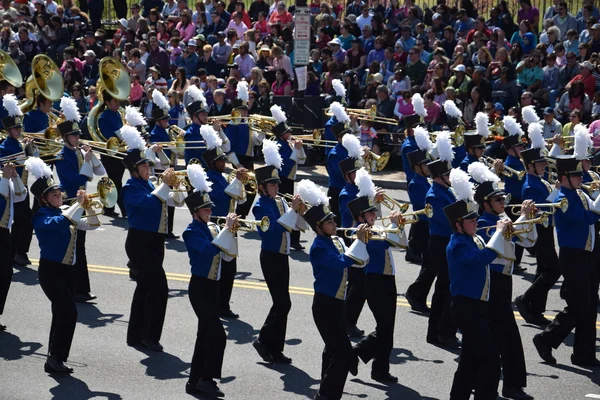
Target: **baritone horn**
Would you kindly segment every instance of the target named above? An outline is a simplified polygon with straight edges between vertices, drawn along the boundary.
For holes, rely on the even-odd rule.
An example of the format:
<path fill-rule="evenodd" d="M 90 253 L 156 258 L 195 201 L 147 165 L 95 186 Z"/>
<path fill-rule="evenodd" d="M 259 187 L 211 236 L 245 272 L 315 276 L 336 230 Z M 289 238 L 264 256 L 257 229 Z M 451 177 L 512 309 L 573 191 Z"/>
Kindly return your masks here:
<path fill-rule="evenodd" d="M 410 203 L 401 203 L 384 193 L 383 194 L 383 198 L 381 202 L 380 200 L 380 203 L 387 207 L 389 210 L 393 210 L 397 207 L 398 207 L 398 211 L 402 214 L 406 212 L 410 206 Z"/>
<path fill-rule="evenodd" d="M 266 216 L 259 220 L 237 219 L 237 222 L 232 229 L 233 233 L 239 231 L 243 231 L 252 232 L 259 228 L 262 232 L 266 232 L 270 228 L 270 223 L 269 218 Z M 226 217 L 216 217 L 216 223 L 222 227 L 226 224 Z"/>

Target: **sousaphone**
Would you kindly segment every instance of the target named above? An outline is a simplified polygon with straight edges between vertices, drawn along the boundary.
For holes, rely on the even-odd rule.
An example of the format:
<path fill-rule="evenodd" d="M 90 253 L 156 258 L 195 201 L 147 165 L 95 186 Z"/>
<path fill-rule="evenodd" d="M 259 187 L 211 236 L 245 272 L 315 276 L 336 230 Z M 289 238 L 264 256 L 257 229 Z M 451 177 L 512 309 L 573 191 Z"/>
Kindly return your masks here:
<path fill-rule="evenodd" d="M 0 50 L 0 80 L 5 80 L 11 85 L 15 87 L 21 87 L 23 83 L 23 79 L 19 69 L 9 54 L 2 50 Z"/>
<path fill-rule="evenodd" d="M 27 79 L 25 88 L 26 98 L 19 106 L 24 114 L 35 108 L 37 101 L 37 97 L 41 95 L 53 102 L 60 100 L 64 93 L 64 80 L 58 67 L 51 58 L 43 54 L 38 54 L 33 59 L 31 65 L 32 69 L 32 73 Z M 49 117 L 55 121 L 59 117 L 50 113 Z"/>

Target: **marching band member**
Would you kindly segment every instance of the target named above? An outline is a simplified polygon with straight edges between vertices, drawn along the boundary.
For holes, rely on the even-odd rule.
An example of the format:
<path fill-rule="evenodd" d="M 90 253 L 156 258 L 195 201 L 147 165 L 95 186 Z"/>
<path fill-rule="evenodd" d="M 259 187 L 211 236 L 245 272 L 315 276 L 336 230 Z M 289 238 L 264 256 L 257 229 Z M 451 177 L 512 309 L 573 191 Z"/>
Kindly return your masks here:
<path fill-rule="evenodd" d="M 255 145 L 260 145 L 264 136 L 263 134 L 255 136 L 247 123 L 248 111 L 248 83 L 244 81 L 240 81 L 237 85 L 237 98 L 231 102 L 233 108 L 232 115 L 236 111 L 239 113 L 239 121 L 235 121 L 238 117 L 232 117 L 232 122 L 228 124 L 225 129 L 225 133 L 231 144 L 228 154 L 229 159 L 235 168 L 244 168 L 249 171 L 254 171 L 253 157 Z M 246 202 L 238 206 L 236 213 L 242 219 L 247 216 L 253 203 L 255 198 L 255 194 L 249 194 Z"/>
<path fill-rule="evenodd" d="M 152 110 L 152 118 L 155 124 L 149 136 L 149 143 L 159 142 L 166 143 L 172 141 L 167 130 L 169 127 L 169 112 L 170 108 L 167 98 L 158 90 L 153 90 L 152 93 L 153 104 L 157 107 Z M 155 172 L 161 173 L 172 165 L 177 165 L 177 160 L 176 151 L 172 151 L 167 149 L 163 150 L 161 145 L 161 150 L 166 158 L 154 167 Z M 173 225 L 174 221 L 175 207 L 168 206 L 168 228 L 167 239 L 177 239 L 180 238 L 173 233 Z M 160 153 L 156 155 L 158 158 Z"/>
<path fill-rule="evenodd" d="M 237 186 L 241 189 L 239 194 L 234 194 L 234 181 L 230 185 L 224 175 L 226 166 L 227 156 L 221 149 L 222 141 L 211 125 L 203 125 L 200 129 L 201 134 L 206 144 L 207 149 L 202 155 L 204 162 L 208 167 L 207 175 L 212 185 L 211 190 L 207 192 L 213 204 L 212 211 L 216 216 L 223 217 L 235 212 L 237 204 L 247 201 L 246 193 L 241 183 Z M 218 315 L 221 317 L 238 319 L 239 315 L 233 312 L 230 308 L 230 300 L 232 292 L 235 275 L 237 271 L 237 258 L 222 257 L 220 270 L 219 293 L 219 304 Z M 236 178 L 240 181 L 244 181 L 248 171 L 242 168 L 236 171 Z"/>
<path fill-rule="evenodd" d="M 38 94 L 35 101 L 37 107 L 26 113 L 23 119 L 23 128 L 25 132 L 31 133 L 44 132 L 49 126 L 49 120 L 48 113 L 50 113 L 52 109 L 52 101 L 40 94 Z"/>
<path fill-rule="evenodd" d="M 429 236 L 429 219 L 424 215 L 418 215 L 419 221 L 411 225 L 409 236 L 409 249 L 412 247 L 421 260 L 421 269 L 417 278 L 406 290 L 405 296 L 413 311 L 425 313 L 431 311 L 426 303 L 427 296 L 435 279 L 436 269 L 432 262 L 431 254 L 428 250 Z M 424 209 L 426 196 L 431 186 L 428 180 L 430 173 L 427 164 L 432 161 L 429 152 L 434 148 L 428 133 L 424 128 L 415 127 L 415 137 L 419 150 L 411 152 L 407 154 L 411 168 L 415 173 L 407 188 L 410 201 L 414 210 Z"/>
<path fill-rule="evenodd" d="M 328 197 L 307 180 L 302 180 L 298 185 L 298 190 L 304 201 L 311 206 L 303 216 L 317 235 L 310 249 L 310 260 L 313 269 L 314 283 L 314 294 L 312 308 L 313 317 L 320 335 L 325 345 L 322 355 L 321 383 L 315 399 L 341 399 L 348 372 L 356 375 L 358 371 L 358 360 L 347 335 L 344 317 L 344 300 L 346 292 L 348 269 L 353 266 L 364 267 L 368 259 L 365 243 L 367 239 L 367 224 L 359 225 L 356 230 L 356 238 L 350 249 L 346 248 L 343 240 L 335 235 L 337 230 L 335 219 L 328 206 Z"/>
<path fill-rule="evenodd" d="M 224 253 L 215 243 L 221 232 L 217 224 L 210 222 L 212 208 L 216 206 L 209 196 L 212 183 L 208 180 L 206 174 L 201 165 L 189 164 L 187 168 L 187 174 L 194 191 L 184 200 L 192 215 L 192 221 L 184 232 L 183 237 L 190 261 L 192 275 L 189 284 L 189 300 L 198 319 L 198 328 L 191 366 L 189 379 L 186 385 L 186 393 L 191 394 L 201 394 L 217 397 L 223 397 L 224 393 L 219 389 L 214 379 L 220 379 L 226 342 L 226 335 L 222 324 L 219 318 L 220 303 L 219 296 L 221 272 L 221 267 L 224 260 L 234 258 Z M 230 239 L 235 240 L 231 232 L 237 222 L 237 215 L 227 213 L 225 229 L 229 231 Z"/>
<path fill-rule="evenodd" d="M 287 316 L 291 307 L 291 302 L 289 294 L 289 262 L 290 232 L 297 226 L 297 212 L 301 203 L 300 197 L 296 194 L 291 202 L 291 209 L 289 209 L 285 200 L 277 196 L 280 181 L 278 172 L 281 168 L 282 160 L 278 150 L 279 145 L 266 139 L 263 143 L 263 152 L 265 159 L 265 166 L 255 170 L 256 179 L 260 196 L 252 210 L 257 221 L 266 216 L 270 221 L 269 229 L 265 232 L 259 230 L 261 241 L 260 263 L 263 274 L 273 301 L 273 305 L 261 329 L 258 337 L 252 344 L 264 361 L 285 364 L 289 364 L 292 360 L 283 354 L 287 324 Z"/>
<path fill-rule="evenodd" d="M 127 334 L 127 344 L 131 346 L 142 345 L 152 351 L 162 351 L 162 346 L 159 342 L 161 336 L 167 304 L 168 290 L 165 272 L 163 268 L 164 252 L 164 242 L 168 224 L 167 205 L 180 205 L 185 196 L 178 187 L 176 191 L 170 192 L 170 186 L 178 186 L 178 179 L 171 167 L 162 174 L 162 182 L 156 189 L 150 181 L 152 160 L 147 158 L 145 141 L 133 126 L 126 125 L 121 130 L 121 134 L 128 147 L 127 154 L 122 161 L 132 176 L 123 187 L 123 198 L 128 216 L 129 228 L 125 247 L 137 284 L 132 303 L 130 321 Z M 155 152 L 159 149 L 154 144 L 151 150 Z"/>
<path fill-rule="evenodd" d="M 545 310 L 548 293 L 560 276 L 559 260 L 555 248 L 553 216 L 549 216 L 550 223 L 547 227 L 537 224 L 538 239 L 535 246 L 535 251 L 537 266 L 535 280 L 525 293 L 515 298 L 515 304 L 522 317 L 529 323 L 545 326 L 550 322 L 543 315 Z M 523 187 L 522 200 L 533 200 L 536 204 L 545 203 L 554 201 L 557 193 L 547 181 L 542 178 L 547 164 L 547 158 L 541 154 L 545 145 L 545 141 L 533 140 L 531 149 L 521 151 L 521 156 L 527 169 L 527 173 Z"/>
<path fill-rule="evenodd" d="M 104 110 L 99 114 L 98 121 L 98 128 L 103 137 L 107 140 L 114 137 L 120 140 L 121 136 L 120 131 L 124 124 L 122 115 L 119 111 L 120 104 L 118 99 L 113 98 L 106 90 L 102 94 Z M 114 182 L 118 195 L 118 199 L 117 203 L 121 213 L 122 218 L 127 218 L 126 211 L 124 204 L 122 193 L 122 181 L 125 168 L 120 159 L 102 153 L 100 157 L 103 166 L 106 170 L 107 176 Z M 104 208 L 104 215 L 113 218 L 118 218 L 119 214 L 112 208 Z"/>
<path fill-rule="evenodd" d="M 13 223 L 14 211 L 14 204 L 23 201 L 27 198 L 27 190 L 19 176 L 13 163 L 5 163 L 2 168 L 2 176 L 0 179 L 0 282 L 0 315 L 2 315 L 11 283 L 13 272 L 12 261 L 10 247 L 11 243 L 10 234 L 10 230 Z M 6 330 L 6 326 L 0 323 L 0 331 Z"/>
<path fill-rule="evenodd" d="M 572 364 L 587 367 L 599 367 L 600 362 L 596 357 L 596 320 L 598 296 L 596 271 L 592 257 L 595 239 L 594 225 L 600 218 L 600 196 L 593 201 L 580 189 L 582 177 L 581 161 L 575 156 L 559 156 L 556 161 L 560 187 L 557 201 L 568 199 L 568 209 L 564 211 L 557 208 L 555 218 L 560 253 L 559 257 L 560 269 L 564 279 L 561 289 L 561 297 L 566 301 L 567 305 L 542 332 L 534 336 L 533 342 L 541 358 L 549 364 L 556 364 L 556 360 L 552 354 L 552 348 L 557 349 L 575 327 L 576 328 L 571 359 Z"/>
<path fill-rule="evenodd" d="M 75 100 L 63 96 L 60 104 L 65 121 L 57 125 L 57 129 L 63 139 L 64 145 L 60 153 L 62 159 L 55 162 L 57 174 L 60 181 L 61 190 L 66 193 L 67 198 L 76 198 L 78 190 L 86 190 L 87 182 L 92 180 L 94 175 L 104 175 L 106 171 L 89 146 L 84 145 L 79 149 L 79 140 L 81 133 L 79 126 L 80 116 Z M 78 230 L 76 241 L 77 256 L 73 270 L 75 289 L 75 302 L 85 302 L 97 298 L 91 292 L 85 245 L 86 239 L 86 230 Z"/>
<path fill-rule="evenodd" d="M 414 176 L 414 173 L 410 167 L 410 164 L 408 158 L 408 153 L 415 151 L 419 149 L 416 142 L 414 129 L 420 123 L 420 117 L 416 114 L 405 116 L 404 120 L 406 129 L 405 130 L 405 139 L 402 144 L 401 149 L 403 168 L 405 172 L 406 177 L 406 181 L 410 183 L 410 182 Z"/>
<path fill-rule="evenodd" d="M 338 140 L 337 136 L 332 129 L 332 127 L 340 122 L 337 117 L 331 106 L 334 102 L 339 104 L 343 106 L 347 102 L 345 101 L 346 93 L 346 89 L 344 85 L 340 79 L 332 79 L 332 85 L 336 94 L 332 99 L 330 106 L 330 109 L 333 115 L 329 119 L 326 123 L 324 129 L 324 140 L 330 141 L 334 141 Z M 333 148 L 332 146 L 326 144 L 325 149 L 325 157 L 327 157 Z"/>
<path fill-rule="evenodd" d="M 453 400 L 469 399 L 474 390 L 476 399 L 496 399 L 500 375 L 500 361 L 495 341 L 488 319 L 487 303 L 489 298 L 490 282 L 489 265 L 498 255 L 495 248 L 504 246 L 505 239 L 501 236 L 506 227 L 510 226 L 510 220 L 497 221 L 496 231 L 487 245 L 476 233 L 478 213 L 473 203 L 473 186 L 468 175 L 460 169 L 454 169 L 450 174 L 450 180 L 458 200 L 442 209 L 454 231 L 446 248 L 452 299 L 450 309 L 458 327 L 462 333 L 462 348 L 450 395 Z"/>
<path fill-rule="evenodd" d="M 526 387 L 527 375 L 524 353 L 521 339 L 512 306 L 512 276 L 514 265 L 513 261 L 498 256 L 489 266 L 490 272 L 489 300 L 487 305 L 490 325 L 501 359 L 503 375 L 503 385 L 502 396 L 510 399 L 527 400 L 534 399 L 522 389 Z M 505 212 L 505 192 L 498 187 L 499 177 L 490 171 L 487 166 L 479 162 L 474 162 L 469 167 L 469 173 L 477 184 L 474 198 L 483 212 L 478 221 L 478 225 L 487 227 L 496 225 L 501 219 L 500 215 Z M 525 247 L 531 247 L 537 238 L 537 233 L 534 224 L 529 234 L 514 236 L 513 241 L 519 242 Z M 517 222 L 521 222 L 529 218 L 533 209 L 533 203 L 530 199 L 522 203 L 521 214 Z M 495 229 L 478 229 L 478 234 L 487 244 L 493 236 Z M 508 242 L 513 246 L 513 242 Z"/>
<path fill-rule="evenodd" d="M 426 196 L 425 202 L 433 208 L 433 214 L 429 224 L 430 237 L 428 250 L 432 256 L 432 263 L 436 268 L 437 279 L 433 296 L 426 339 L 428 343 L 441 345 L 456 348 L 461 344 L 456 337 L 456 328 L 451 318 L 449 310 L 450 302 L 450 287 L 448 275 L 448 263 L 446 252 L 440 251 L 448 245 L 452 231 L 452 227 L 443 213 L 443 208 L 456 201 L 448 175 L 450 174 L 453 155 L 451 140 L 448 133 L 443 132 L 438 134 L 436 141 L 436 148 L 440 158 L 427 164 L 433 182 Z"/>
<path fill-rule="evenodd" d="M 283 160 L 280 176 L 281 183 L 280 186 L 280 193 L 294 195 L 294 183 L 298 165 L 304 164 L 306 160 L 306 156 L 303 146 L 303 141 L 292 137 L 292 129 L 286 124 L 287 118 L 281 107 L 277 105 L 273 105 L 270 109 L 272 115 L 277 123 L 273 128 L 272 132 L 277 139 L 277 143 L 280 144 L 280 153 Z M 300 230 L 293 230 L 291 233 L 291 243 L 290 248 L 300 251 L 305 249 L 300 243 Z"/>
<path fill-rule="evenodd" d="M 45 371 L 49 373 L 72 373 L 73 369 L 64 364 L 68 359 L 77 320 L 77 310 L 74 300 L 74 284 L 72 267 L 77 257 L 76 238 L 78 230 L 94 230 L 100 225 L 97 216 L 83 217 L 84 208 L 89 210 L 90 202 L 84 190 L 77 190 L 77 202 L 65 210 L 60 210 L 63 203 L 59 185 L 53 182 L 51 169 L 40 158 L 30 157 L 24 164 L 35 180 L 31 187 L 31 192 L 39 202 L 40 207 L 33 218 L 33 223 L 40 248 L 40 258 L 38 270 L 39 283 L 52 305 L 52 322 L 49 343 L 49 355 L 44 366 Z"/>
<path fill-rule="evenodd" d="M 14 221 L 11 230 L 11 242 L 10 246 L 11 254 L 11 259 L 17 264 L 23 266 L 31 264 L 27 255 L 31 241 L 33 232 L 33 227 L 31 222 L 32 216 L 29 194 L 25 200 L 14 204 Z M 3 104 L 8 114 L 2 121 L 5 130 L 7 134 L 5 139 L 0 145 L 0 157 L 5 157 L 24 152 L 31 140 L 26 138 L 22 146 L 20 141 L 23 125 L 22 126 L 23 115 L 16 98 L 13 94 L 6 94 L 3 98 Z M 17 167 L 17 172 L 25 186 L 27 186 L 28 175 L 26 170 L 22 167 Z"/>
<path fill-rule="evenodd" d="M 390 361 L 390 355 L 393 348 L 393 343 L 397 296 L 395 277 L 395 267 L 390 247 L 407 247 L 406 235 L 402 231 L 403 243 L 389 240 L 386 235 L 386 240 L 368 240 L 366 244 L 369 260 L 364 269 L 355 269 L 365 274 L 365 296 L 368 304 L 376 320 L 376 329 L 354 346 L 354 350 L 361 360 L 366 363 L 373 359 L 371 378 L 382 383 L 396 383 L 399 379 L 389 373 Z M 363 167 L 356 172 L 356 181 L 359 191 L 356 199 L 352 200 L 348 205 L 357 224 L 366 224 L 369 229 L 373 229 L 377 216 L 378 209 L 375 205 L 375 199 L 379 195 L 367 171 Z M 390 216 L 391 224 L 388 228 L 393 229 L 398 227 L 402 215 L 398 212 L 392 212 Z"/>
<path fill-rule="evenodd" d="M 463 171 L 467 172 L 468 166 L 472 163 L 480 160 L 484 153 L 486 146 L 486 140 L 490 134 L 488 126 L 488 115 L 483 112 L 477 112 L 475 119 L 477 133 L 473 134 L 464 134 L 464 144 L 467 154 L 461 162 L 459 166 Z M 496 173 L 502 170 L 503 161 L 497 158 L 491 166 Z"/>

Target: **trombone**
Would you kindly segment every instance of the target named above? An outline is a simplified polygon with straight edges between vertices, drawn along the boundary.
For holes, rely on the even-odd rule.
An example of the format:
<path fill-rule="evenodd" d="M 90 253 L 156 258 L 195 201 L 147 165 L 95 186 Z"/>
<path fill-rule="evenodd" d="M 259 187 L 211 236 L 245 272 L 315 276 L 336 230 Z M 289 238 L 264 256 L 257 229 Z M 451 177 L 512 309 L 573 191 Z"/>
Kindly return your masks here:
<path fill-rule="evenodd" d="M 550 207 L 552 211 L 548 211 L 545 213 L 550 214 L 555 214 L 557 209 L 560 209 L 563 213 L 567 211 L 569 206 L 568 201 L 565 197 L 558 202 L 554 203 L 550 203 L 536 204 L 535 205 L 536 208 L 543 207 Z M 510 207 L 510 209 L 513 214 L 517 213 L 513 210 L 522 208 L 522 205 L 514 205 Z"/>
<path fill-rule="evenodd" d="M 433 208 L 430 204 L 426 204 L 423 209 L 408 213 L 402 213 L 401 218 L 403 219 L 407 217 L 411 218 L 402 222 L 401 222 L 400 226 L 404 226 L 404 225 L 417 223 L 419 221 L 418 216 L 420 215 L 424 215 L 428 218 L 432 218 L 434 213 Z M 391 224 L 384 224 L 383 221 L 391 218 L 387 216 L 385 217 L 381 217 L 376 219 L 382 221 L 383 226 L 386 227 Z M 403 206 L 408 205 L 406 202 Z"/>
<path fill-rule="evenodd" d="M 522 180 L 524 178 L 525 174 L 525 170 L 518 171 L 504 164 L 503 166 L 503 170 L 499 172 L 501 174 L 508 178 L 512 177 L 516 177 L 518 180 Z M 483 155 L 482 157 L 488 166 L 491 166 L 495 161 L 496 160 L 491 157 Z"/>
<path fill-rule="evenodd" d="M 126 150 L 124 146 L 117 137 L 110 137 L 106 142 L 100 141 L 83 140 L 79 140 L 79 145 L 86 145 L 102 154 L 113 158 L 122 159 L 127 155 Z"/>
<path fill-rule="evenodd" d="M 264 232 L 268 230 L 270 226 L 269 218 L 266 216 L 259 220 L 238 219 L 236 224 L 232 227 L 232 233 L 239 231 L 253 232 L 257 228 Z M 226 217 L 212 217 L 216 219 L 216 223 L 222 227 L 226 225 Z"/>
<path fill-rule="evenodd" d="M 365 120 L 377 123 L 387 124 L 391 124 L 395 125 L 399 122 L 393 118 L 388 118 L 379 116 L 376 105 L 372 105 L 369 109 L 355 109 L 347 108 L 346 111 L 350 117 L 353 117 L 358 119 Z M 333 116 L 333 113 L 329 109 L 324 113 L 328 116 Z"/>

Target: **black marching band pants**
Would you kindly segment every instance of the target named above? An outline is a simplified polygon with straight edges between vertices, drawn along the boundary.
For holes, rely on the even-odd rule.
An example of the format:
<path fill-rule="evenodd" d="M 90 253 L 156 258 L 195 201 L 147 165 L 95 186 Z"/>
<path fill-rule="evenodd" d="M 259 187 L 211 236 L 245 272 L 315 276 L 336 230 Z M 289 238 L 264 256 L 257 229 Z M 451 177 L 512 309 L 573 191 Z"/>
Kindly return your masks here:
<path fill-rule="evenodd" d="M 348 282 L 346 299 L 345 304 L 346 322 L 348 327 L 356 326 L 360 315 L 364 306 L 366 298 L 365 292 L 366 278 L 365 274 L 362 268 L 349 267 L 348 272 Z"/>
<path fill-rule="evenodd" d="M 273 302 L 273 304 L 259 334 L 259 342 L 265 346 L 272 353 L 283 352 L 287 325 L 287 319 L 291 306 L 291 301 L 289 293 L 289 260 L 288 255 L 277 253 L 262 249 L 260 255 L 260 260 L 261 268 Z"/>
<path fill-rule="evenodd" d="M 428 250 L 429 242 L 429 225 L 428 221 L 424 221 L 420 221 L 412 225 L 411 231 L 412 237 L 413 247 L 422 258 L 422 263 L 420 272 L 414 283 L 410 285 L 406 292 L 420 304 L 426 304 L 427 297 L 436 276 L 436 268 L 433 262 L 432 253 Z"/>
<path fill-rule="evenodd" d="M 230 310 L 230 302 L 234 281 L 235 276 L 237 271 L 237 258 L 235 257 L 230 261 L 221 260 L 221 274 L 219 282 L 219 311 L 224 312 Z"/>
<path fill-rule="evenodd" d="M 86 230 L 77 230 L 76 249 L 76 258 L 73 270 L 75 289 L 75 294 L 87 294 L 91 291 L 88 268 L 85 245 L 86 239 Z"/>
<path fill-rule="evenodd" d="M 462 333 L 462 344 L 458 367 L 455 373 L 449 400 L 470 400 L 473 389 L 475 391 L 474 400 L 496 400 L 500 374 L 500 360 L 488 318 L 488 311 L 486 302 L 462 296 L 453 296 L 451 302 L 451 313 L 457 326 Z"/>
<path fill-rule="evenodd" d="M 12 261 L 10 249 L 10 231 L 6 228 L 0 228 L 0 315 L 2 315 L 4 310 L 5 305 L 12 279 L 13 273 Z"/>
<path fill-rule="evenodd" d="M 249 213 L 254 201 L 256 194 L 247 194 L 247 200 L 243 204 L 237 205 L 236 214 L 240 216 L 241 219 L 245 219 Z M 243 167 L 249 171 L 254 171 L 253 158 L 252 156 L 241 155 L 236 153 L 238 160 Z M 246 190 L 250 190 L 250 186 L 246 184 Z"/>
<path fill-rule="evenodd" d="M 219 306 L 219 281 L 208 279 L 192 274 L 189 285 L 189 299 L 193 309 L 198 319 L 197 335 L 191 365 L 189 380 L 191 384 L 195 385 L 200 379 L 209 380 L 221 378 L 221 375 L 224 353 L 226 345 L 226 335 L 222 324 L 218 316 Z"/>
<path fill-rule="evenodd" d="M 320 395 L 332 400 L 337 400 L 341 399 L 344 387 L 350 367 L 356 360 L 356 356 L 353 351 L 352 346 L 348 337 L 346 327 L 344 315 L 344 301 L 339 299 L 315 292 L 313 299 L 312 310 L 313 317 L 318 330 L 325 344 L 322 356 L 321 382 L 319 390 Z"/>
<path fill-rule="evenodd" d="M 23 255 L 27 255 L 33 235 L 32 212 L 30 205 L 30 198 L 28 194 L 26 199 L 20 202 L 14 203 L 13 207 L 14 215 L 14 221 L 10 231 L 11 233 L 11 244 L 10 248 L 11 252 L 11 260 L 13 260 L 16 254 Z"/>
<path fill-rule="evenodd" d="M 117 203 L 121 212 L 121 217 L 126 217 L 127 212 L 125 208 L 122 196 L 122 181 L 125 170 L 125 167 L 121 160 L 116 158 L 105 155 L 100 155 L 101 161 L 106 171 L 108 177 L 114 182 L 118 195 L 118 199 Z M 107 208 L 107 210 L 114 211 L 114 207 L 112 208 Z"/>
<path fill-rule="evenodd" d="M 280 177 L 281 182 L 279 186 L 279 191 L 283 194 L 287 194 L 294 195 L 294 181 L 290 179 L 284 177 Z M 290 233 L 290 241 L 292 246 L 300 243 L 300 230 L 292 230 Z"/>
<path fill-rule="evenodd" d="M 391 352 L 393 348 L 393 338 L 396 309 L 397 293 L 395 279 L 395 275 L 371 274 L 367 274 L 365 287 L 367 302 L 373 314 L 376 321 L 376 329 L 360 341 L 354 348 L 357 355 L 366 363 L 373 358 L 372 371 L 380 373 L 389 373 L 389 360 Z"/>
<path fill-rule="evenodd" d="M 127 343 L 134 344 L 142 340 L 159 341 L 161 336 L 165 317 L 168 295 L 168 286 L 165 272 L 163 268 L 165 235 L 160 233 L 145 231 L 129 228 L 125 245 L 126 253 L 130 261 L 130 267 L 136 278 L 136 288 L 132 300 L 130 320 L 127 335 Z"/>
<path fill-rule="evenodd" d="M 518 244 L 515 244 L 515 265 L 519 265 L 521 263 L 524 250 L 524 248 Z M 520 209 L 516 209 L 519 211 L 517 213 L 513 213 L 510 206 L 505 209 L 506 214 L 513 222 L 517 220 L 520 216 Z M 511 196 L 511 201 L 510 199 L 509 205 L 519 205 L 523 203 L 522 199 Z"/>
<path fill-rule="evenodd" d="M 432 263 L 436 269 L 437 280 L 435 284 L 435 288 L 432 301 L 427 334 L 427 340 L 431 342 L 438 342 L 438 334 L 447 337 L 455 337 L 456 333 L 456 327 L 450 314 L 450 305 L 451 297 L 448 264 L 445 250 L 451 238 L 432 235 L 429 241 L 429 252 L 431 253 Z"/>
<path fill-rule="evenodd" d="M 74 334 L 77 317 L 77 309 L 74 300 L 74 289 L 73 266 L 63 264 L 41 258 L 39 263 L 38 272 L 38 277 L 40 285 L 45 294 L 51 302 L 52 320 L 49 338 L 49 355 L 55 356 L 65 363 L 68 358 Z"/>
<path fill-rule="evenodd" d="M 527 291 L 522 296 L 523 300 L 528 306 L 530 311 L 533 315 L 542 314 L 545 312 L 548 293 L 557 282 L 561 274 L 561 270 L 559 266 L 559 260 L 555 250 L 554 227 L 550 226 L 546 228 L 537 223 L 536 227 L 538 234 L 538 238 L 535 245 L 537 266 L 534 281 Z"/>
<path fill-rule="evenodd" d="M 490 296 L 487 304 L 490 324 L 491 329 L 494 336 L 499 354 L 501 358 L 503 381 L 504 388 L 522 388 L 526 387 L 526 367 L 522 342 L 520 334 L 515 318 L 512 305 L 512 276 L 503 274 L 495 271 L 490 271 Z"/>
<path fill-rule="evenodd" d="M 562 298 L 566 301 L 567 305 L 564 310 L 558 313 L 553 321 L 541 334 L 542 340 L 556 349 L 574 328 L 575 329 L 573 349 L 573 355 L 579 359 L 590 360 L 596 358 L 596 325 L 598 293 L 596 270 L 592 258 L 592 253 L 582 249 L 578 249 L 562 246 L 560 250 L 559 260 L 561 270 L 564 280 L 560 292 Z"/>

